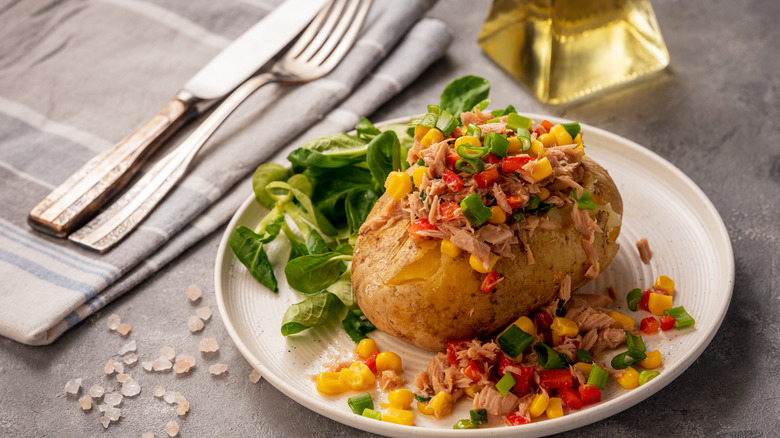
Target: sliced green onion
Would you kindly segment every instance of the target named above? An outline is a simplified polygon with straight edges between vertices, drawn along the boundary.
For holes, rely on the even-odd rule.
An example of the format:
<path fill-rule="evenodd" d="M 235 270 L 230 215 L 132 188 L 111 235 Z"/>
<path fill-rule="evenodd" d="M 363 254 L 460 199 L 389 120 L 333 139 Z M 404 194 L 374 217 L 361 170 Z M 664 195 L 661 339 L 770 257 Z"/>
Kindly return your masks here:
<path fill-rule="evenodd" d="M 589 352 L 583 349 L 577 349 L 576 354 L 580 362 L 586 363 L 588 364 L 592 364 L 594 363 L 594 359 L 592 357 Z"/>
<path fill-rule="evenodd" d="M 418 165 L 420 166 L 424 166 L 425 164 L 425 162 L 423 158 L 419 158 L 417 162 Z"/>
<path fill-rule="evenodd" d="M 414 136 L 415 127 L 414 126 L 410 126 L 407 130 L 406 132 L 408 136 L 413 138 Z"/>
<path fill-rule="evenodd" d="M 496 389 L 500 392 L 502 396 L 505 396 L 514 386 L 516 382 L 514 378 L 511 373 L 507 372 L 496 384 Z"/>
<path fill-rule="evenodd" d="M 484 163 L 479 159 L 465 158 L 461 158 L 456 161 L 455 166 L 455 170 L 475 174 L 481 172 L 484 168 Z"/>
<path fill-rule="evenodd" d="M 485 123 L 496 123 L 500 122 L 500 118 L 496 117 L 497 118 L 493 118 L 486 121 Z"/>
<path fill-rule="evenodd" d="M 495 117 L 500 117 L 506 115 L 510 113 L 516 112 L 516 109 L 512 106 L 514 105 L 510 105 L 505 109 L 501 110 L 503 109 L 494 110 L 490 113 Z"/>
<path fill-rule="evenodd" d="M 596 207 L 595 202 L 592 200 L 590 191 L 583 190 L 581 198 L 577 198 L 576 190 L 572 190 L 570 193 L 570 197 L 572 197 L 576 202 L 579 209 L 588 210 L 594 210 Z"/>
<path fill-rule="evenodd" d="M 470 410 L 470 415 L 471 423 L 477 426 L 484 424 L 486 424 L 488 420 L 487 413 L 486 409 L 482 408 L 483 409 L 474 409 Z"/>
<path fill-rule="evenodd" d="M 602 390 L 604 389 L 609 373 L 598 365 L 592 365 L 588 379 L 586 384 L 591 384 Z"/>
<path fill-rule="evenodd" d="M 363 410 L 362 416 L 370 418 L 377 420 L 381 420 L 381 413 L 382 412 L 367 408 Z"/>
<path fill-rule="evenodd" d="M 683 306 L 679 306 L 673 308 L 664 310 L 664 315 L 669 315 L 674 317 L 676 321 L 674 325 L 675 328 L 682 328 L 696 324 L 694 318 L 685 310 Z"/>
<path fill-rule="evenodd" d="M 511 357 L 516 358 L 533 342 L 533 336 L 523 331 L 519 326 L 513 324 L 496 339 L 502 351 Z"/>
<path fill-rule="evenodd" d="M 611 364 L 612 368 L 617 369 L 624 369 L 632 365 L 637 362 L 646 358 L 645 352 L 638 350 L 629 350 L 616 356 L 612 359 Z M 628 361 L 627 358 L 631 358 Z"/>
<path fill-rule="evenodd" d="M 430 395 L 426 396 L 421 396 L 417 394 L 414 394 L 414 398 L 416 401 L 424 403 L 430 401 L 432 397 Z"/>
<path fill-rule="evenodd" d="M 530 197 L 524 208 L 524 210 L 528 210 L 529 211 L 534 210 L 539 207 L 540 201 L 541 203 L 541 198 L 537 195 L 532 195 L 534 196 Z"/>
<path fill-rule="evenodd" d="M 522 213 L 518 212 L 517 212 L 513 214 L 512 213 L 511 220 L 514 222 L 522 222 L 525 218 L 525 217 Z"/>
<path fill-rule="evenodd" d="M 545 369 L 560 369 L 564 367 L 565 363 L 560 354 L 545 343 L 540 342 L 535 344 L 533 348 L 536 353 L 541 366 Z"/>
<path fill-rule="evenodd" d="M 469 124 L 466 129 L 464 136 L 472 136 L 478 138 L 476 139 L 481 139 L 482 136 L 481 129 L 477 126 L 473 124 Z"/>
<path fill-rule="evenodd" d="M 517 137 L 521 143 L 521 150 L 522 152 L 526 152 L 530 150 L 531 148 L 531 143 L 530 138 L 526 137 L 519 136 Z"/>
<path fill-rule="evenodd" d="M 461 201 L 460 206 L 463 214 L 473 225 L 480 226 L 492 216 L 492 212 L 484 204 L 480 197 L 476 193 L 472 193 Z"/>
<path fill-rule="evenodd" d="M 353 412 L 358 415 L 363 415 L 364 409 L 373 409 L 374 405 L 373 400 L 371 394 L 367 392 L 363 394 L 349 398 L 348 403 Z"/>
<path fill-rule="evenodd" d="M 507 127 L 516 133 L 518 137 L 530 137 L 531 119 L 520 115 L 516 113 L 509 113 L 507 120 Z"/>
<path fill-rule="evenodd" d="M 480 111 L 486 108 L 491 102 L 491 100 L 489 99 L 485 99 L 481 101 L 474 107 Z"/>
<path fill-rule="evenodd" d="M 643 290 L 636 288 L 630 291 L 627 295 L 627 303 L 629 310 L 636 311 L 639 303 L 643 298 L 642 294 Z"/>
<path fill-rule="evenodd" d="M 639 386 L 641 386 L 658 376 L 660 375 L 660 372 L 656 371 L 652 371 L 644 370 L 646 371 L 642 371 L 639 375 Z"/>
<path fill-rule="evenodd" d="M 473 159 L 477 159 L 482 157 L 490 152 L 490 148 L 487 146 L 475 146 L 465 143 L 457 147 L 457 154 L 463 158 Z"/>
<path fill-rule="evenodd" d="M 435 126 L 438 129 L 445 135 L 443 136 L 449 136 L 459 125 L 458 119 L 451 114 L 445 110 L 441 110 L 436 121 Z"/>
<path fill-rule="evenodd" d="M 489 148 L 492 153 L 498 157 L 503 158 L 507 156 L 510 143 L 506 136 L 501 135 L 495 132 L 491 132 L 486 135 L 484 141 L 484 145 Z"/>
<path fill-rule="evenodd" d="M 641 337 L 632 335 L 627 329 L 626 332 L 626 345 L 629 350 L 637 350 L 645 353 L 646 349 L 644 343 Z"/>
<path fill-rule="evenodd" d="M 477 429 L 477 426 L 475 425 L 469 420 L 461 419 L 463 420 L 459 420 L 454 424 L 453 429 Z"/>
<path fill-rule="evenodd" d="M 572 122 L 570 123 L 563 123 L 562 125 L 572 138 L 573 139 L 579 133 L 581 128 L 579 123 L 577 122 Z"/>

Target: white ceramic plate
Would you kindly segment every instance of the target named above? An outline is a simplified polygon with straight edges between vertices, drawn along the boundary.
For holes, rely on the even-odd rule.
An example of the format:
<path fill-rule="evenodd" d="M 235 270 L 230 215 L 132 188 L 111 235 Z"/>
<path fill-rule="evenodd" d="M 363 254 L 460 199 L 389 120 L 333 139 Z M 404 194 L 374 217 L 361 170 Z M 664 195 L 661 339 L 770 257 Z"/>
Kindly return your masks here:
<path fill-rule="evenodd" d="M 311 378 L 334 359 L 350 357 L 355 345 L 339 327 L 312 330 L 287 338 L 280 334 L 281 320 L 287 307 L 303 298 L 285 284 L 283 265 L 289 250 L 282 238 L 269 247 L 269 258 L 277 263 L 276 276 L 280 283 L 280 293 L 274 294 L 255 281 L 226 245 L 232 230 L 241 224 L 253 228 L 266 212 L 250 197 L 236 213 L 225 231 L 218 252 L 215 269 L 215 287 L 220 313 L 230 335 L 245 358 L 276 388 L 311 410 L 345 424 L 371 432 L 394 436 L 539 436 L 570 430 L 602 419 L 633 406 L 669 384 L 696 360 L 714 336 L 727 310 L 732 292 L 734 273 L 733 253 L 726 229 L 719 215 L 704 193 L 683 173 L 661 157 L 631 141 L 597 128 L 583 125 L 588 154 L 608 170 L 618 186 L 624 201 L 623 227 L 619 239 L 621 249 L 609 268 L 582 291 L 604 293 L 611 284 L 621 297 L 619 309 L 631 314 L 625 307 L 625 293 L 635 287 L 647 289 L 658 275 L 666 274 L 676 281 L 675 305 L 683 305 L 696 320 L 695 327 L 644 337 L 649 350 L 659 349 L 664 357 L 659 377 L 634 390 L 624 390 L 614 382 L 608 383 L 602 402 L 553 420 L 543 420 L 520 426 L 454 431 L 451 426 L 459 419 L 467 418 L 471 403 L 462 401 L 451 416 L 439 422 L 416 412 L 415 427 L 401 426 L 353 415 L 347 404 L 348 397 L 357 394 L 329 397 L 319 395 Z M 370 334 L 382 350 L 398 352 L 403 360 L 404 375 L 410 388 L 417 372 L 425 367 L 433 354 L 380 332 Z M 649 266 L 640 261 L 635 244 L 642 237 L 647 237 L 654 255 Z M 371 391 L 376 404 L 386 401 L 386 395 L 375 389 Z M 531 114 L 531 119 L 560 123 L 561 119 Z M 650 315 L 639 310 L 633 316 L 638 320 Z M 406 122 L 406 118 L 386 123 Z"/>

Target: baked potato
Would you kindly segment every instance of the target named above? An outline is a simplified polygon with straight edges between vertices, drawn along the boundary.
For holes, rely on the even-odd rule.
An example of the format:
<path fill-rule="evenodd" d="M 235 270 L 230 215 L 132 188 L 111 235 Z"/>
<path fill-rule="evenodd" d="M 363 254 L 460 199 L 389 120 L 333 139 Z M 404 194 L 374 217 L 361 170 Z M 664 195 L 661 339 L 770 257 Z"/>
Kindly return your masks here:
<path fill-rule="evenodd" d="M 501 257 L 493 268 L 502 278 L 488 294 L 480 290 L 486 275 L 473 269 L 467 251 L 454 258 L 442 253 L 440 239 L 416 239 L 408 232 L 411 222 L 408 214 L 377 229 L 363 229 L 357 238 L 351 272 L 354 291 L 358 304 L 368 319 L 380 330 L 424 349 L 434 351 L 442 351 L 447 341 L 487 337 L 498 332 L 520 316 L 528 314 L 558 296 L 562 280 L 569 276 L 572 291 L 587 282 L 586 272 L 594 265 L 583 247 L 583 235 L 573 223 L 571 212 L 575 205 L 569 204 L 540 213 L 538 217 L 547 223 L 547 227 L 537 227 L 524 242 L 511 246 L 513 257 Z M 606 268 L 618 251 L 617 237 L 620 231 L 623 206 L 618 189 L 606 170 L 588 157 L 583 157 L 579 164 L 584 171 L 579 184 L 590 193 L 596 208 L 587 212 L 600 229 L 593 234 L 592 247 L 597 255 L 596 270 Z M 369 215 L 366 224 L 384 211 L 392 200 L 386 193 L 379 200 Z M 532 253 L 533 264 L 529 264 L 528 250 Z"/>

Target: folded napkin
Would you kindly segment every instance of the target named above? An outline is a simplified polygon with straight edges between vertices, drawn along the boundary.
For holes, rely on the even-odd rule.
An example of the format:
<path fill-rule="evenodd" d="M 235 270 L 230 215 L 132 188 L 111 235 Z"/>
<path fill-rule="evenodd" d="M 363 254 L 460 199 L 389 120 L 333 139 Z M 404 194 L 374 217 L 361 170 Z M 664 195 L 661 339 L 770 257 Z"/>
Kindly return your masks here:
<path fill-rule="evenodd" d="M 0 11 L 0 205 L 0 335 L 31 345 L 48 344 L 71 327 L 114 300 L 225 223 L 251 192 L 250 175 L 259 163 L 271 160 L 284 164 L 287 153 L 306 139 L 328 133 L 352 129 L 361 115 L 369 115 L 406 86 L 444 53 L 452 38 L 442 22 L 420 18 L 432 2 L 427 0 L 375 1 L 358 41 L 342 63 L 327 77 L 301 86 L 269 84 L 246 101 L 215 134 L 194 160 L 187 175 L 137 230 L 107 254 L 99 255 L 65 241 L 33 232 L 25 221 L 31 208 L 91 157 L 114 144 L 163 107 L 185 81 L 233 39 L 268 12 L 263 5 L 278 2 L 182 0 L 51 2 L 14 2 Z M 193 129 L 192 125 L 167 143 L 169 150 Z"/>

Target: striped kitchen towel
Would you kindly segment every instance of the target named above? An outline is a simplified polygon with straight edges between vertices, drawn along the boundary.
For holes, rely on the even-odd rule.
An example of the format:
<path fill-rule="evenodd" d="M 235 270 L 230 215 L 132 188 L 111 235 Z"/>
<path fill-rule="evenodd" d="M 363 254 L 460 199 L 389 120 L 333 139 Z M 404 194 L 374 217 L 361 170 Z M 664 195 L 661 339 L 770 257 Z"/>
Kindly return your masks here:
<path fill-rule="evenodd" d="M 314 136 L 351 129 L 362 114 L 367 116 L 411 82 L 446 51 L 452 37 L 440 21 L 420 18 L 431 4 L 431 0 L 376 1 L 358 41 L 342 63 L 325 78 L 300 86 L 271 84 L 258 91 L 233 114 L 195 158 L 186 177 L 135 232 L 107 254 L 99 255 L 80 248 L 69 242 L 33 232 L 25 221 L 30 209 L 92 156 L 110 147 L 158 111 L 190 76 L 224 47 L 281 1 L 209 0 L 32 0 L 0 6 L 0 221 L 0 335 L 31 345 L 45 345 L 149 276 L 205 236 L 223 225 L 252 190 L 247 178 L 258 164 L 271 160 L 283 163 L 289 149 Z M 166 143 L 169 149 L 192 131 L 192 125 Z"/>

